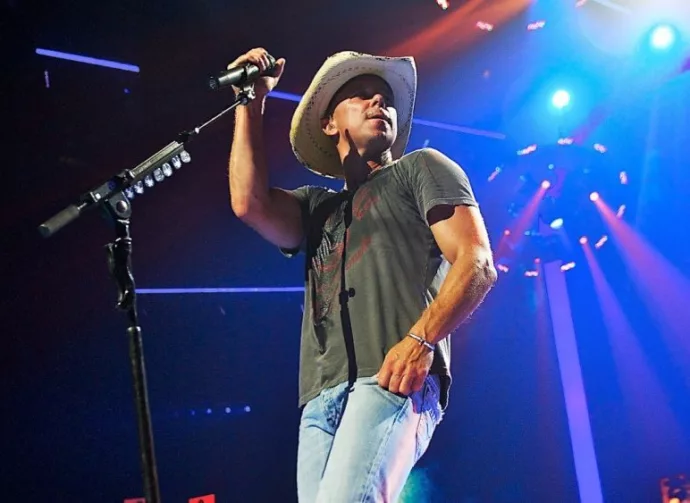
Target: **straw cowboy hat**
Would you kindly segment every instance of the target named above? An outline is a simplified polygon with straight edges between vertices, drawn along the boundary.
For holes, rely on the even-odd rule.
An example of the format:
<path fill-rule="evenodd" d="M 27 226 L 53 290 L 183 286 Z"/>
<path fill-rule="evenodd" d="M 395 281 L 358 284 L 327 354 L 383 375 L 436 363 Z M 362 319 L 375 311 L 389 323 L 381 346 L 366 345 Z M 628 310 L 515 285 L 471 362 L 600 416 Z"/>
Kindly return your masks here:
<path fill-rule="evenodd" d="M 416 67 L 413 57 L 383 57 L 348 51 L 337 53 L 327 59 L 318 71 L 298 105 L 292 119 L 290 134 L 290 140 L 293 151 L 300 162 L 311 171 L 329 178 L 344 178 L 340 157 L 336 148 L 332 141 L 322 130 L 321 120 L 333 96 L 348 81 L 361 75 L 372 74 L 380 77 L 388 83 L 393 92 L 398 120 L 398 135 L 391 148 L 393 158 L 397 159 L 403 155 L 409 138 L 417 85 Z"/>

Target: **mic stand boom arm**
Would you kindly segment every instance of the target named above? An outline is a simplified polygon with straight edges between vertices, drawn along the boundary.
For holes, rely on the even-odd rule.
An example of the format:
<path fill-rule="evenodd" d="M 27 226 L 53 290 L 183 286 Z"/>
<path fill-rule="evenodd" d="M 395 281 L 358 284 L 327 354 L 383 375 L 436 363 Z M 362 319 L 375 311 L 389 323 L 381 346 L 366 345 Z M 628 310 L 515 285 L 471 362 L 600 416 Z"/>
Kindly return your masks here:
<path fill-rule="evenodd" d="M 247 104 L 256 97 L 251 83 L 240 90 L 231 105 L 198 127 L 180 134 L 177 140 L 172 142 L 132 169 L 125 169 L 94 189 L 82 195 L 77 203 L 66 207 L 39 226 L 39 232 L 45 237 L 50 237 L 91 208 L 100 207 L 114 225 L 116 238 L 106 246 L 109 271 L 118 288 L 117 308 L 126 312 L 129 324 L 126 332 L 129 342 L 129 352 L 133 381 L 144 492 L 147 503 L 160 503 L 161 499 L 156 465 L 151 416 L 148 397 L 142 339 L 142 333 L 137 314 L 135 283 L 131 265 L 132 239 L 130 233 L 130 223 L 132 212 L 130 199 L 137 193 L 143 192 L 143 180 L 149 181 L 153 185 L 153 174 L 157 179 L 174 174 L 170 162 L 177 168 L 191 159 L 185 148 L 186 144 L 204 128 L 238 106 Z"/>

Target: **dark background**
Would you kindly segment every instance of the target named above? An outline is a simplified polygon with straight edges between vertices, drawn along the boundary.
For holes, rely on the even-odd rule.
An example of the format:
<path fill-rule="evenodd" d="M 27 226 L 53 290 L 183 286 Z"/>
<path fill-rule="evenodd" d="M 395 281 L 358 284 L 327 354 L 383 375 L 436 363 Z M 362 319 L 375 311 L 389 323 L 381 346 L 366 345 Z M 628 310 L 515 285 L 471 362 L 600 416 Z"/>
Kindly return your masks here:
<path fill-rule="evenodd" d="M 5 66 L 2 147 L 4 192 L 0 199 L 2 304 L 3 476 L 2 501 L 117 501 L 142 494 L 124 317 L 114 310 L 115 288 L 107 275 L 104 247 L 113 232 L 98 214 L 89 214 L 47 241 L 35 229 L 44 220 L 117 171 L 132 166 L 222 108 L 232 96 L 207 90 L 206 76 L 251 47 L 261 45 L 288 62 L 280 90 L 300 94 L 326 56 L 344 48 L 382 54 L 452 15 L 459 25 L 446 36 L 468 32 L 490 2 L 454 2 L 446 13 L 430 0 L 322 2 L 110 2 L 50 2 L 4 1 L 0 29 Z M 531 143 L 553 142 L 559 133 L 587 127 L 595 110 L 605 109 L 604 120 L 586 128 L 590 139 L 608 145 L 613 171 L 625 167 L 635 181 L 629 222 L 686 276 L 688 266 L 688 164 L 690 84 L 687 73 L 675 75 L 664 62 L 651 62 L 632 42 L 627 53 L 609 50 L 618 40 L 596 38 L 601 32 L 642 33 L 625 19 L 597 5 L 579 11 L 531 5 L 490 33 L 415 53 L 421 78 L 416 117 L 505 134 L 506 140 L 416 125 L 408 150 L 428 144 L 455 158 L 470 174 L 495 244 L 508 221 L 509 190 L 485 181 L 496 165 L 510 165 L 517 149 Z M 273 294 L 141 295 L 139 300 L 163 500 L 181 502 L 194 495 L 215 493 L 219 501 L 294 501 L 298 413 L 296 402 L 301 293 Z M 454 384 L 446 417 L 406 488 L 407 501 L 500 502 L 578 501 L 565 409 L 543 286 L 518 274 L 505 274 L 472 320 L 453 339 Z M 614 247 L 606 247 L 597 255 L 644 352 L 646 368 L 660 382 L 657 395 L 617 369 L 590 273 L 583 262 L 567 275 L 605 501 L 659 502 L 658 479 L 690 469 L 688 353 L 677 355 L 686 367 L 671 365 L 661 323 L 642 298 Z M 171 180 L 133 202 L 134 269 L 139 287 L 301 286 L 301 261 L 285 259 L 233 216 L 228 203 L 226 166 L 232 132 L 231 118 L 213 125 L 189 146 L 193 161 Z M 339 187 L 300 168 L 290 150 L 287 134 L 294 103 L 270 98 L 267 105 L 266 138 L 273 183 L 290 189 L 309 182 Z M 138 74 L 39 57 L 34 52 L 38 46 L 140 65 Z M 570 116 L 558 118 L 545 111 L 549 84 L 559 77 L 570 81 L 579 97 Z M 546 17 L 550 29 L 536 34 L 525 32 L 526 23 Z M 649 412 L 632 414 L 625 399 L 632 392 Z M 681 427 L 674 430 L 658 419 L 671 415 Z"/>

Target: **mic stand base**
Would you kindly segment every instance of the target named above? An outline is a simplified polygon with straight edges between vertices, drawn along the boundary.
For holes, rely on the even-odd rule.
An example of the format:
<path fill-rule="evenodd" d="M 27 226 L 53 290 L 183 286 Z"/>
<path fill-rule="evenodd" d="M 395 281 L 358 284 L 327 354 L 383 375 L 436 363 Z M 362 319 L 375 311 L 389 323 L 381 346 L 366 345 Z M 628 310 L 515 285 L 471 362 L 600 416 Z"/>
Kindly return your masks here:
<path fill-rule="evenodd" d="M 132 239 L 130 233 L 131 204 L 121 192 L 109 200 L 104 206 L 108 216 L 115 226 L 116 238 L 113 242 L 106 245 L 109 273 L 118 286 L 118 297 L 117 308 L 127 313 L 129 325 L 126 331 L 129 343 L 129 355 L 132 374 L 140 450 L 140 459 L 143 477 L 144 492 L 147 503 L 160 503 L 161 499 L 156 465 L 152 425 L 147 388 L 142 336 L 142 332 L 138 322 L 135 285 L 131 267 Z"/>

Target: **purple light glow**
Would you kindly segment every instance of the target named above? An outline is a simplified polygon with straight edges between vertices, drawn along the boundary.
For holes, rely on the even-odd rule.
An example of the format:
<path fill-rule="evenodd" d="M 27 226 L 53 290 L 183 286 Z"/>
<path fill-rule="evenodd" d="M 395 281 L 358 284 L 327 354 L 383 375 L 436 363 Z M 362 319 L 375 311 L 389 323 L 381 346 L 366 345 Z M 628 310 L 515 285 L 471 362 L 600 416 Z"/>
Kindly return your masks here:
<path fill-rule="evenodd" d="M 591 503 L 603 503 L 603 498 L 588 410 L 571 311 L 565 275 L 561 274 L 561 265 L 560 260 L 544 265 L 543 269 L 557 355 L 567 415 L 575 468 L 579 490 L 580 501 Z"/>
<path fill-rule="evenodd" d="M 225 288 L 146 288 L 136 289 L 136 294 L 148 295 L 171 294 L 194 294 L 241 293 L 269 293 L 304 292 L 304 287 L 227 287 Z"/>
<path fill-rule="evenodd" d="M 40 48 L 37 48 L 35 52 L 39 55 L 82 63 L 110 68 L 137 73 L 140 73 L 140 68 L 135 65 L 128 64 L 102 59 L 85 56 Z"/>

